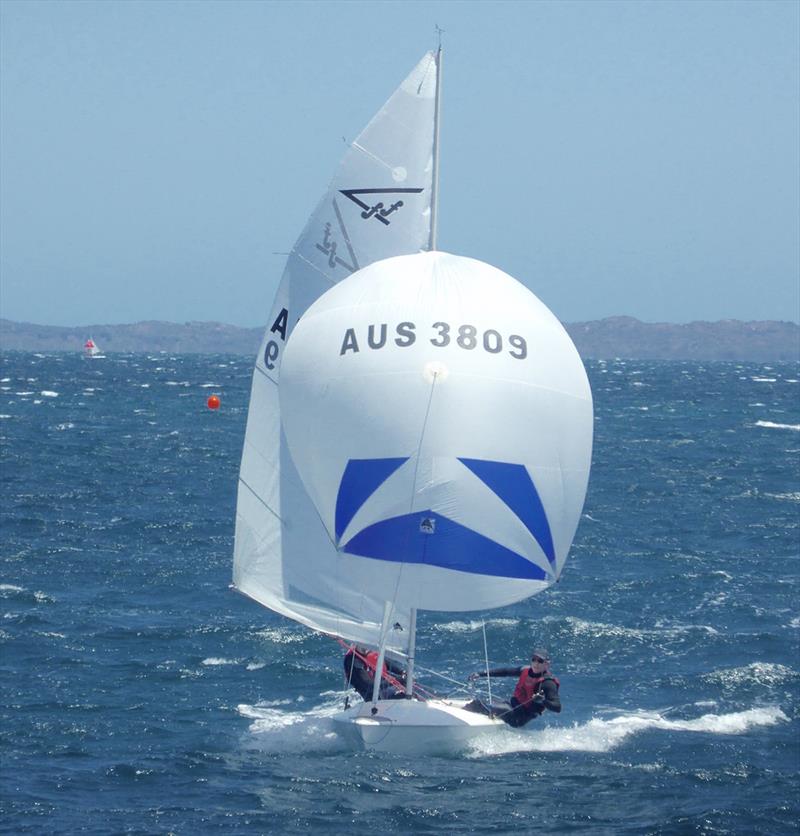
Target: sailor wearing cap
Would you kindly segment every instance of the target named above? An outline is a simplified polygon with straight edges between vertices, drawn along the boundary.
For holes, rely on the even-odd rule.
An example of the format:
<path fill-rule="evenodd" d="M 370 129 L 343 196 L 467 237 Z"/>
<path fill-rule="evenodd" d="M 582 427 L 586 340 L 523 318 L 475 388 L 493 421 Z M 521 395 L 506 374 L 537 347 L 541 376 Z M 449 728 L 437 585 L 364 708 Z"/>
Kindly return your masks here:
<path fill-rule="evenodd" d="M 546 710 L 561 712 L 559 693 L 560 682 L 550 671 L 550 654 L 545 648 L 539 647 L 532 651 L 530 665 L 494 669 L 471 674 L 469 678 L 472 681 L 480 677 L 505 677 L 518 676 L 518 681 L 513 695 L 507 703 L 494 703 L 488 706 L 476 698 L 463 707 L 469 710 L 499 717 L 511 726 L 518 727 L 523 726 L 532 719 L 541 715 Z"/>

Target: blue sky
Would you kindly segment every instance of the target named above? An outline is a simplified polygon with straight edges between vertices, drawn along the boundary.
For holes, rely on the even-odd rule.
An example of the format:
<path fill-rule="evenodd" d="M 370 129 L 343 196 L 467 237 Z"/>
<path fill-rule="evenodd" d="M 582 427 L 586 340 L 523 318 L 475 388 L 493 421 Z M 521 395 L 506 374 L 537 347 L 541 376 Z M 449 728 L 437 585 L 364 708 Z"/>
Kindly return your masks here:
<path fill-rule="evenodd" d="M 0 16 L 0 315 L 16 320 L 65 325 L 163 320 L 215 320 L 248 326 L 263 325 L 288 252 L 324 189 L 344 149 L 427 49 L 436 46 L 435 24 L 445 29 L 439 248 L 489 262 L 522 280 L 565 322 L 625 314 L 649 321 L 685 322 L 698 319 L 800 319 L 800 3 L 794 2 L 421 2 L 46 2 L 2 0 Z"/>

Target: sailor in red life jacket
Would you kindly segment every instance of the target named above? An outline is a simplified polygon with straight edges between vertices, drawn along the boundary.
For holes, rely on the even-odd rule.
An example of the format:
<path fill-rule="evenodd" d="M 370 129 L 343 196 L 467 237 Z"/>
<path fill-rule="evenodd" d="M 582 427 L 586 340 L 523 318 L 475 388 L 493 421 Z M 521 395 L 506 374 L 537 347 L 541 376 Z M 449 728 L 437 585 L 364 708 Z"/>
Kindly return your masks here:
<path fill-rule="evenodd" d="M 344 658 L 344 672 L 347 683 L 356 690 L 365 701 L 371 701 L 372 697 L 375 671 L 379 656 L 378 652 L 362 646 L 351 646 Z M 379 699 L 400 699 L 405 698 L 405 690 L 400 686 L 405 684 L 405 670 L 395 662 L 385 658 L 383 668 L 382 681 L 379 693 Z M 388 680 L 386 676 L 391 676 L 398 685 Z"/>
<path fill-rule="evenodd" d="M 562 710 L 559 695 L 559 680 L 550 673 L 550 659 L 548 651 L 543 648 L 538 648 L 533 651 L 530 666 L 499 668 L 488 671 L 490 677 L 518 677 L 516 688 L 508 703 L 497 703 L 487 706 L 476 698 L 464 707 L 465 709 L 501 718 L 510 725 L 516 727 L 523 726 L 532 719 L 539 716 L 547 709 L 558 713 Z M 487 675 L 486 670 L 469 675 L 471 681 Z"/>

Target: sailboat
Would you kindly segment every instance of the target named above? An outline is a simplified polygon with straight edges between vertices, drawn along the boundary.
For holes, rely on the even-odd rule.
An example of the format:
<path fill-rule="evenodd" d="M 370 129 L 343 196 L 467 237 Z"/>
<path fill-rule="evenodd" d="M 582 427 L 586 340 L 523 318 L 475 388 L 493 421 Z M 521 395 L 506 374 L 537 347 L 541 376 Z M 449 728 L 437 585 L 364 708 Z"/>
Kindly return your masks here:
<path fill-rule="evenodd" d="M 558 580 L 579 520 L 588 481 L 593 424 L 591 392 L 580 357 L 560 322 L 527 288 L 503 272 L 481 261 L 436 251 L 436 228 L 441 49 L 426 54 L 348 149 L 330 185 L 288 257 L 255 366 L 237 496 L 233 587 L 257 602 L 316 631 L 378 650 L 379 672 L 387 654 L 406 663 L 406 699 L 382 700 L 378 675 L 371 700 L 347 707 L 333 719 L 336 730 L 359 747 L 414 752 L 462 747 L 476 736 L 505 728 L 497 718 L 465 710 L 465 699 L 419 698 L 414 690 L 417 610 L 454 611 L 484 610 L 512 604 L 546 589 Z"/>
<path fill-rule="evenodd" d="M 104 359 L 101 350 L 92 337 L 89 337 L 84 344 L 84 356 L 96 359 Z"/>

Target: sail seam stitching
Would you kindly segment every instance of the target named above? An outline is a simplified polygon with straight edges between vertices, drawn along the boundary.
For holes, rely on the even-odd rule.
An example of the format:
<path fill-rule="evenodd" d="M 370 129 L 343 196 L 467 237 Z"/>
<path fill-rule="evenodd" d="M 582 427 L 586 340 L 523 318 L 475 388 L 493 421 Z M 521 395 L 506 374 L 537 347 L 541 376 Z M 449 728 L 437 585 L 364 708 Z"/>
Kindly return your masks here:
<path fill-rule="evenodd" d="M 259 495 L 245 480 L 239 477 L 239 482 L 246 487 L 255 498 L 279 521 L 283 522 L 282 517 L 271 508 Z"/>
<path fill-rule="evenodd" d="M 256 370 L 260 372 L 269 382 L 276 386 L 278 385 L 277 381 L 272 378 L 269 373 L 260 367 L 261 366 L 256 365 Z"/>
<path fill-rule="evenodd" d="M 363 146 L 358 143 L 354 141 L 352 144 L 353 148 L 361 151 L 371 159 L 384 167 L 388 170 L 391 170 L 391 166 L 385 161 L 371 152 Z"/>
<path fill-rule="evenodd" d="M 303 255 L 300 253 L 295 251 L 293 254 L 300 260 L 311 268 L 320 275 L 333 286 L 333 285 L 337 284 L 337 280 L 331 277 Z"/>

